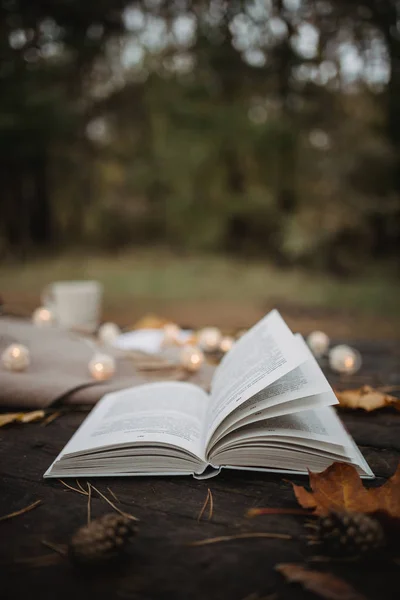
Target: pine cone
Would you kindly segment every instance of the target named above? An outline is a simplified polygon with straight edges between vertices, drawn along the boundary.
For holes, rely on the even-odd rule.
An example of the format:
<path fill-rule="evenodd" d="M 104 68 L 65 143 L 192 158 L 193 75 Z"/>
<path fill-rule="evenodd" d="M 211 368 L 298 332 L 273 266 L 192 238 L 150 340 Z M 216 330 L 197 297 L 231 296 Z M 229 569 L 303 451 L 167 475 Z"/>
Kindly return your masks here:
<path fill-rule="evenodd" d="M 386 539 L 385 534 L 381 525 L 375 518 L 366 514 L 355 512 L 340 512 L 332 511 L 327 515 L 318 519 L 316 523 L 310 523 L 310 526 L 314 528 L 314 534 L 310 537 L 311 543 L 316 543 L 321 544 L 324 551 L 333 556 L 341 556 L 348 558 L 364 557 L 371 554 L 383 548 L 386 544 Z"/>
<path fill-rule="evenodd" d="M 121 557 L 126 549 L 127 543 L 136 534 L 136 528 L 132 521 L 128 518 L 114 513 L 109 513 L 93 521 L 88 525 L 80 528 L 72 537 L 69 546 L 69 555 L 72 561 L 76 564 L 89 566 L 93 566 L 116 560 Z"/>

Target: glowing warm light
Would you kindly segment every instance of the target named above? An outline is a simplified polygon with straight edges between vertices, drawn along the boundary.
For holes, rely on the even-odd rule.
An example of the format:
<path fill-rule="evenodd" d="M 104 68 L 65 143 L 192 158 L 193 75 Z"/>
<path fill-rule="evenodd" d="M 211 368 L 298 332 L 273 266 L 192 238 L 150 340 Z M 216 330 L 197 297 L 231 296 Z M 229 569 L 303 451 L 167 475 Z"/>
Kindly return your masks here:
<path fill-rule="evenodd" d="M 188 345 L 183 348 L 181 352 L 180 357 L 181 363 L 184 368 L 191 372 L 195 372 L 199 370 L 202 365 L 204 361 L 204 355 L 202 351 L 198 347 Z"/>
<path fill-rule="evenodd" d="M 331 349 L 329 353 L 329 364 L 333 371 L 344 374 L 352 374 L 358 371 L 361 365 L 361 357 L 357 350 L 346 345 L 338 345 Z"/>
<path fill-rule="evenodd" d="M 322 331 L 312 331 L 307 338 L 307 343 L 309 347 L 312 352 L 316 357 L 320 357 L 324 355 L 328 350 L 330 342 L 329 337 Z"/>
<path fill-rule="evenodd" d="M 91 374 L 93 378 L 99 381 L 109 380 L 115 373 L 116 368 L 115 359 L 111 356 L 104 354 L 96 354 L 89 363 L 88 367 Z"/>
<path fill-rule="evenodd" d="M 220 344 L 220 350 L 225 353 L 226 353 L 233 347 L 234 343 L 234 339 L 230 336 L 226 336 L 222 338 Z"/>
<path fill-rule="evenodd" d="M 43 307 L 38 307 L 34 312 L 32 316 L 32 320 L 33 324 L 39 327 L 49 327 L 53 325 L 54 321 L 54 316 L 52 312 L 47 308 Z"/>
<path fill-rule="evenodd" d="M 198 336 L 198 341 L 199 347 L 203 350 L 207 352 L 214 352 L 219 348 L 221 341 L 222 336 L 221 332 L 218 328 L 214 327 L 207 327 L 199 331 Z"/>
<path fill-rule="evenodd" d="M 164 326 L 163 331 L 164 332 L 163 345 L 175 345 L 179 343 L 179 341 L 181 330 L 179 326 L 173 323 L 169 323 Z"/>
<path fill-rule="evenodd" d="M 354 366 L 354 362 L 355 362 L 353 357 L 352 357 L 349 356 L 344 359 L 344 365 L 346 368 L 347 369 L 352 369 Z"/>
<path fill-rule="evenodd" d="M 27 347 L 21 344 L 12 344 L 3 351 L 1 356 L 1 360 L 2 364 L 7 370 L 12 371 L 23 371 L 29 366 L 30 362 L 30 355 L 29 351 Z"/>
<path fill-rule="evenodd" d="M 114 341 L 118 338 L 121 333 L 120 329 L 115 323 L 111 322 L 107 322 L 102 324 L 99 328 L 98 333 L 98 338 L 103 344 L 107 344 L 112 345 Z"/>

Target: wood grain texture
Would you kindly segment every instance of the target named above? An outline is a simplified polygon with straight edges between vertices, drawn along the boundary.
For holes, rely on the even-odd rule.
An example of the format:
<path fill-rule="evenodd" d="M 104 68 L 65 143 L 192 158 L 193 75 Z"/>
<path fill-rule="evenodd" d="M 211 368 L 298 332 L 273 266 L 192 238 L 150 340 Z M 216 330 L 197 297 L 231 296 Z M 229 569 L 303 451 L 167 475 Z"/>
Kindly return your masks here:
<path fill-rule="evenodd" d="M 276 515 L 247 519 L 245 514 L 248 509 L 258 506 L 297 507 L 290 483 L 283 476 L 240 472 L 223 472 L 217 478 L 203 482 L 188 478 L 169 478 L 89 479 L 93 484 L 115 502 L 106 488 L 110 487 L 119 500 L 119 507 L 139 518 L 139 534 L 132 544 L 130 561 L 113 571 L 101 570 L 88 576 L 77 571 L 62 557 L 33 565 L 32 558 L 49 555 L 49 549 L 42 544 L 42 540 L 61 545 L 67 543 L 73 531 L 87 521 L 87 497 L 64 488 L 61 483 L 42 479 L 43 473 L 85 417 L 81 411 L 60 416 L 46 427 L 35 424 L 0 429 L 0 516 L 20 509 L 39 499 L 43 503 L 29 513 L 0 523 L 0 598 L 26 600 L 30 598 L 69 600 L 125 598 L 147 600 L 181 600 L 206 598 L 210 600 L 243 600 L 249 596 L 255 600 L 276 592 L 280 600 L 312 599 L 311 595 L 297 586 L 288 585 L 274 568 L 277 563 L 301 563 L 312 553 L 305 542 L 302 516 Z M 367 485 L 379 485 L 392 475 L 400 458 L 400 414 L 391 408 L 373 413 L 340 411 L 340 415 L 377 475 L 377 480 Z M 375 562 L 367 568 L 361 564 L 328 565 L 323 568 L 345 579 L 357 590 L 371 600 L 398 599 L 399 567 L 385 562 Z M 400 380 L 399 348 L 392 344 L 364 343 L 361 349 L 364 359 L 362 375 L 366 383 L 388 385 Z M 239 539 L 221 544 L 190 547 L 191 542 L 211 537 L 257 532 L 289 533 L 293 540 L 259 538 Z M 197 517 L 206 497 L 208 487 L 212 492 L 214 504 L 212 520 L 198 522 Z M 92 499 L 92 519 L 108 512 L 111 508 L 94 493 Z M 328 375 L 333 383 L 341 388 L 360 385 L 360 378 L 341 380 Z M 305 477 L 289 478 L 299 484 L 305 484 Z M 86 480 L 81 480 L 82 487 L 86 488 Z"/>

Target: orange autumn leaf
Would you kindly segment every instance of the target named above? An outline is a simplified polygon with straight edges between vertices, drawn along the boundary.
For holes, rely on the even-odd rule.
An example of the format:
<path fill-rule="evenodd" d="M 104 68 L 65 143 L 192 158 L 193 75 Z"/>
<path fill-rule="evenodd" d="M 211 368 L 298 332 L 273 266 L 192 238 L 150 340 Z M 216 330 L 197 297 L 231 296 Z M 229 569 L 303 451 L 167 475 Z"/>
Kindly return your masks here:
<path fill-rule="evenodd" d="M 335 463 L 320 473 L 309 473 L 310 492 L 301 486 L 292 484 L 295 495 L 300 505 L 304 508 L 313 509 L 315 515 L 323 515 L 332 510 L 342 510 L 366 513 L 382 511 L 395 518 L 400 518 L 400 463 L 395 474 L 386 483 L 379 487 L 369 489 L 365 488 L 355 467 L 342 463 Z"/>
<path fill-rule="evenodd" d="M 365 600 L 365 596 L 359 593 L 345 581 L 330 573 L 322 572 L 308 569 L 303 566 L 298 564 L 285 563 L 276 565 L 275 569 L 280 573 L 291 583 L 298 583 L 308 590 L 327 600 Z"/>
<path fill-rule="evenodd" d="M 394 396 L 384 393 L 383 391 L 377 390 L 367 385 L 360 387 L 361 388 L 345 390 L 340 392 L 336 391 L 336 395 L 342 408 L 358 409 L 362 409 L 366 411 L 373 411 L 388 406 L 392 406 L 398 410 L 400 410 L 400 400 Z"/>
<path fill-rule="evenodd" d="M 131 329 L 135 330 L 140 329 L 161 329 L 167 324 L 171 323 L 171 321 L 157 315 L 151 314 L 147 314 L 141 318 L 130 328 L 127 330 Z"/>

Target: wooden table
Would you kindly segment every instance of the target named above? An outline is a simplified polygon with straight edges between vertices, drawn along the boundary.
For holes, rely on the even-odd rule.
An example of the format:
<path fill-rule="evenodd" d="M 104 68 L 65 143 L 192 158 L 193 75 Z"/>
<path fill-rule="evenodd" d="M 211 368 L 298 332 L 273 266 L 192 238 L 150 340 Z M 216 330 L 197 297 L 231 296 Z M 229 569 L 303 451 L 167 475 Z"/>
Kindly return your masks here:
<path fill-rule="evenodd" d="M 0 599 L 26 599 L 33 598 L 67 600 L 114 598 L 186 600 L 190 598 L 253 600 L 264 598 L 295 599 L 315 597 L 295 585 L 287 584 L 273 568 L 278 563 L 301 562 L 312 553 L 305 540 L 304 518 L 299 516 L 272 516 L 247 519 L 244 514 L 250 507 L 261 506 L 295 508 L 296 503 L 289 483 L 281 476 L 252 473 L 226 472 L 209 481 L 197 481 L 191 478 L 166 478 L 94 479 L 90 481 L 111 498 L 109 487 L 118 498 L 120 507 L 140 518 L 140 531 L 132 546 L 132 558 L 127 564 L 111 571 L 102 569 L 91 574 L 82 574 L 42 543 L 66 544 L 72 532 L 87 521 L 87 498 L 65 488 L 59 481 L 43 481 L 43 473 L 86 415 L 75 412 L 61 417 L 45 427 L 36 424 L 0 429 L 0 516 L 22 508 L 40 498 L 42 504 L 30 512 L 0 523 Z M 340 414 L 377 476 L 373 485 L 381 484 L 394 472 L 400 456 L 400 413 L 387 409 L 369 414 L 359 411 Z M 369 599 L 400 598 L 400 567 L 387 562 L 375 562 L 368 564 L 327 564 L 323 568 L 343 577 Z M 332 381 L 342 387 L 364 383 L 400 385 L 400 347 L 387 343 L 365 343 L 358 345 L 363 357 L 363 369 L 353 381 Z M 293 540 L 261 539 L 243 539 L 199 547 L 189 547 L 189 542 L 215 536 L 232 535 L 247 532 L 276 532 L 292 534 Z M 197 517 L 206 497 L 209 487 L 215 504 L 212 519 L 198 522 Z M 109 512 L 111 508 L 96 494 L 92 499 L 92 516 L 96 517 Z M 305 477 L 292 477 L 298 483 L 305 483 Z"/>

